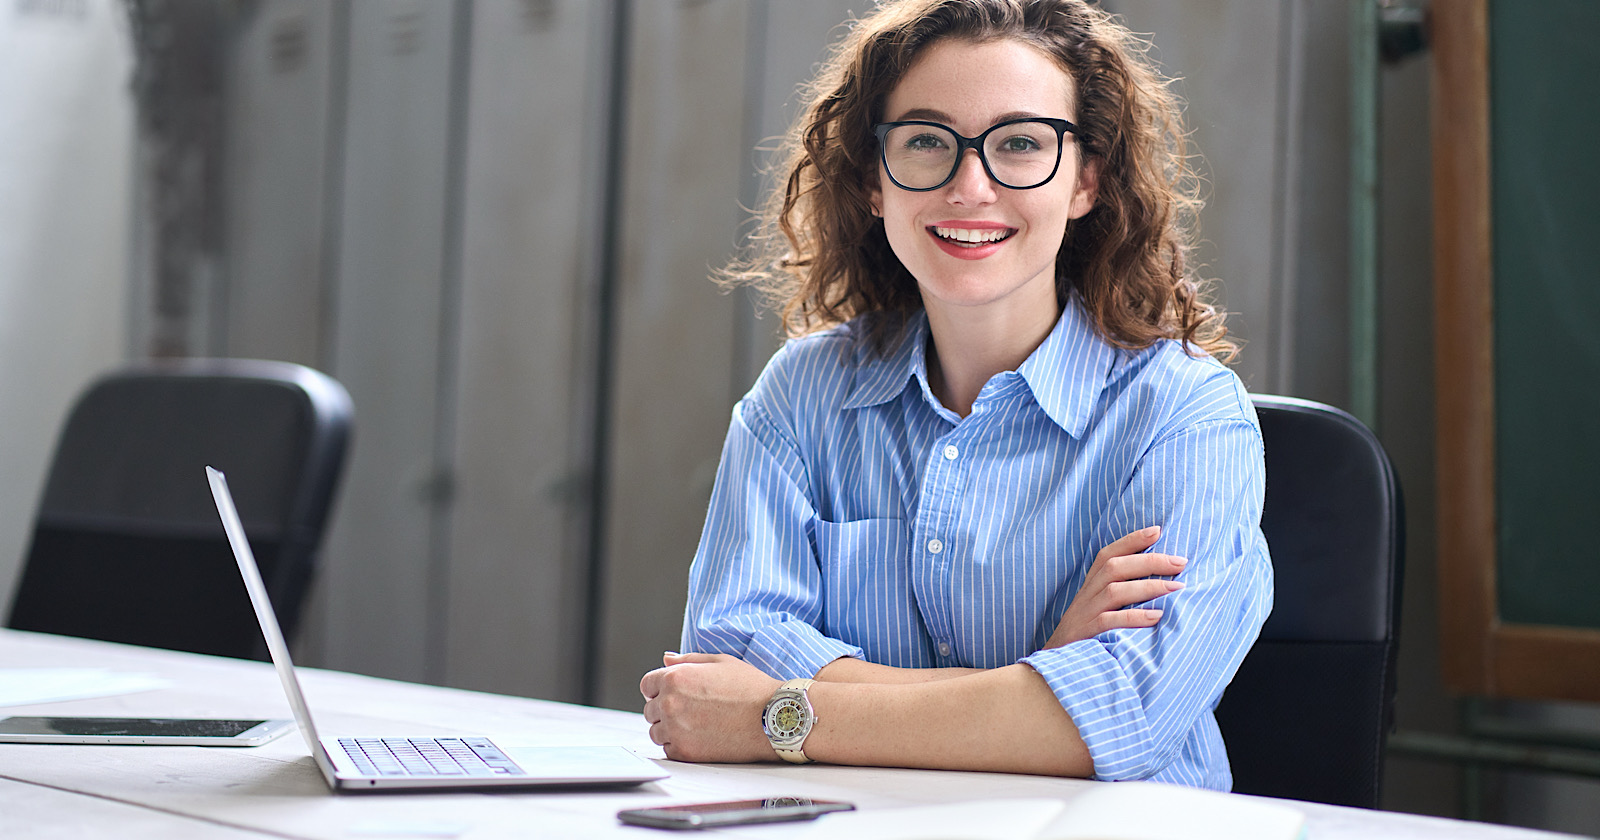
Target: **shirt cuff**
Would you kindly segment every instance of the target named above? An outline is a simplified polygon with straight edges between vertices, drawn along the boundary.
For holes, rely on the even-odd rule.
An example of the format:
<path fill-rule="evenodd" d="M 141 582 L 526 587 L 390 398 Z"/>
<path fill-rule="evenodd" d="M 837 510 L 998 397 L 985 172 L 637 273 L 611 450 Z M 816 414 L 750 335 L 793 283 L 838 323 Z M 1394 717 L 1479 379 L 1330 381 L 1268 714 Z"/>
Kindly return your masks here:
<path fill-rule="evenodd" d="M 782 680 L 813 677 L 822 667 L 843 656 L 863 657 L 863 649 L 826 636 L 813 626 L 803 621 L 790 620 L 764 626 L 754 633 L 746 650 L 745 661 L 773 677 Z"/>
<path fill-rule="evenodd" d="M 1151 748 L 1142 697 L 1132 688 L 1120 664 L 1101 642 L 1087 638 L 1059 648 L 1042 650 L 1020 660 L 1031 667 L 1043 677 L 1075 725 L 1094 762 L 1094 780 L 1115 781 L 1146 778 L 1160 768 L 1150 766 Z"/>

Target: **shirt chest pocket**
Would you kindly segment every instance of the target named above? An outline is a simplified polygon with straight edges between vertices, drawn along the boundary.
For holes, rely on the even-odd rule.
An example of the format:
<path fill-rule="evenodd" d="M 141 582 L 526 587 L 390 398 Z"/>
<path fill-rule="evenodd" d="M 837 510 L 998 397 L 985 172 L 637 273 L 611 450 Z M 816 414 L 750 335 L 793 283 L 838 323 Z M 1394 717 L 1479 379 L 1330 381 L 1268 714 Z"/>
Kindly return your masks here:
<path fill-rule="evenodd" d="M 872 519 L 838 523 L 815 519 L 812 523 L 813 542 L 823 579 L 824 632 L 829 636 L 862 647 L 870 661 L 904 667 L 917 658 L 914 651 L 921 647 L 925 635 L 913 592 L 907 523 L 897 519 Z"/>

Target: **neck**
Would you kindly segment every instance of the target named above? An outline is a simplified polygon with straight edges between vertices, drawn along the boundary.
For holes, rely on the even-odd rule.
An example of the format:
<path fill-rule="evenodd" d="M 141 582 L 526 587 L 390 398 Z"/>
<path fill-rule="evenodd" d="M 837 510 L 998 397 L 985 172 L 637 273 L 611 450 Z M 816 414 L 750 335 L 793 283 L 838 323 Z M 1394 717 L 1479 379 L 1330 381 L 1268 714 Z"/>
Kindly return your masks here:
<path fill-rule="evenodd" d="M 1017 369 L 1048 336 L 1061 313 L 1052 293 L 1047 305 L 1027 309 L 1013 307 L 1003 312 L 988 311 L 952 312 L 947 307 L 927 306 L 931 339 L 927 355 L 927 365 L 930 388 L 943 405 L 962 417 L 967 417 L 982 387 L 996 374 Z"/>

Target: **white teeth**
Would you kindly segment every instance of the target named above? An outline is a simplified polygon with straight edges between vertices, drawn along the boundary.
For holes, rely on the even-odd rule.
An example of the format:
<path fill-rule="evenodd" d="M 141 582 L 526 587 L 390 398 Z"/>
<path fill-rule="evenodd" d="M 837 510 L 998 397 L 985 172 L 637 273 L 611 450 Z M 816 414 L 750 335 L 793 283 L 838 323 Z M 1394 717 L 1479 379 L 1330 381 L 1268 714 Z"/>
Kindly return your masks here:
<path fill-rule="evenodd" d="M 935 233 L 942 238 L 950 240 L 968 243 L 983 243 L 996 242 L 1008 237 L 1012 232 L 1007 229 L 963 229 L 957 228 L 935 227 Z"/>

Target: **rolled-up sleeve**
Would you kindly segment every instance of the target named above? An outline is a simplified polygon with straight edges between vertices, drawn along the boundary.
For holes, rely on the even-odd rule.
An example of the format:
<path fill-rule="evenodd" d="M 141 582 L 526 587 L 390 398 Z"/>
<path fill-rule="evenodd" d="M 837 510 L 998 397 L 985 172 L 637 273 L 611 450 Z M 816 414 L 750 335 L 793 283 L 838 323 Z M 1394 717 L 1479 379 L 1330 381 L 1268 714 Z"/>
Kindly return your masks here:
<path fill-rule="evenodd" d="M 705 526 L 691 569 L 682 650 L 733 654 L 779 680 L 814 676 L 825 664 L 844 656 L 861 656 L 861 648 L 827 636 L 821 630 L 825 588 L 809 532 L 816 510 L 805 492 L 804 465 L 792 441 L 757 403 L 748 398 L 737 405 L 724 446 Z"/>
<path fill-rule="evenodd" d="M 1196 748 L 1196 727 L 1216 725 L 1208 717 L 1256 637 L 1272 604 L 1272 569 L 1259 525 L 1265 478 L 1260 433 L 1247 419 L 1208 420 L 1159 440 L 1146 453 L 1097 534 L 1100 546 L 1147 524 L 1163 525 L 1160 541 L 1150 550 L 1188 558 L 1188 565 L 1178 577 L 1186 588 L 1141 606 L 1165 610 L 1156 628 L 1114 630 L 1058 648 L 1043 650 L 1021 659 L 1042 675 L 1071 718 L 1092 755 L 1098 780 L 1148 779 L 1170 765 L 1184 748 Z"/>

